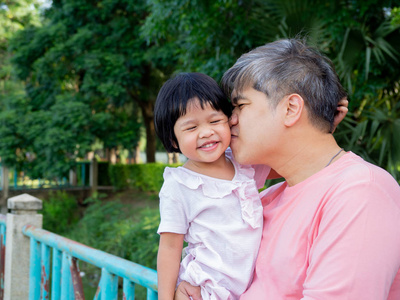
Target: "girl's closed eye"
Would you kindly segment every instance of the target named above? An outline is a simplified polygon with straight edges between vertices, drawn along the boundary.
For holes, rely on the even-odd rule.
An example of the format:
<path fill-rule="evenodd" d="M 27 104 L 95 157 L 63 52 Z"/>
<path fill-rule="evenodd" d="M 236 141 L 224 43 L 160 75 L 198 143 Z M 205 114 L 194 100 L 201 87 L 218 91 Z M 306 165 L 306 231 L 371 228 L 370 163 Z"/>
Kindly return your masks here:
<path fill-rule="evenodd" d="M 184 131 L 190 131 L 195 130 L 197 126 L 191 126 L 189 127 L 184 129 Z"/>

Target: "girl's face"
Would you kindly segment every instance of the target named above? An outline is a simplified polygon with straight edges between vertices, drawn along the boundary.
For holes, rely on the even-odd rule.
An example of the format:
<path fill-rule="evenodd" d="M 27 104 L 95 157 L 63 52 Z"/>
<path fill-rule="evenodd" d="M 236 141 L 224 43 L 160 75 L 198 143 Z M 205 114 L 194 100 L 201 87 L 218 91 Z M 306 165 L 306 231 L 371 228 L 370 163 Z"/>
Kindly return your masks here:
<path fill-rule="evenodd" d="M 222 111 L 218 111 L 212 108 L 210 104 L 206 104 L 202 109 L 198 100 L 194 99 L 188 103 L 185 115 L 181 116 L 176 122 L 174 128 L 174 132 L 178 142 L 181 152 L 190 160 L 201 163 L 209 163 L 217 161 L 222 156 L 229 145 L 231 137 L 230 128 L 228 122 L 228 118 Z"/>

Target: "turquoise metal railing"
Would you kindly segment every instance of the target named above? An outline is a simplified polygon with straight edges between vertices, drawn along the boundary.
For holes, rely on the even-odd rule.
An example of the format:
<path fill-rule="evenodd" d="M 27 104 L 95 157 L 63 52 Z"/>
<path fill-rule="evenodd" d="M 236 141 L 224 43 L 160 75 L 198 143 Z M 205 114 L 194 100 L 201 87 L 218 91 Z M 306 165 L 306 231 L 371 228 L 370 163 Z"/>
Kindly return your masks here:
<path fill-rule="evenodd" d="M 100 268 L 101 270 L 101 276 L 97 292 L 94 299 L 107 300 L 113 300 L 118 298 L 118 277 L 123 278 L 123 300 L 134 300 L 135 288 L 135 283 L 147 288 L 147 300 L 157 300 L 158 296 L 157 289 L 157 274 L 155 270 L 146 267 L 76 242 L 42 229 L 27 224 L 23 229 L 23 233 L 30 238 L 30 267 L 29 300 L 48 299 L 51 290 L 51 300 L 59 299 L 63 300 L 76 299 L 84 299 L 81 279 L 78 273 L 76 261 L 78 259 L 84 261 Z M 50 277 L 50 264 L 52 271 Z M 51 276 L 51 289 L 49 282 Z"/>
<path fill-rule="evenodd" d="M 5 261 L 6 241 L 6 216 L 1 214 L 0 215 L 0 299 L 4 299 L 4 281 Z"/>

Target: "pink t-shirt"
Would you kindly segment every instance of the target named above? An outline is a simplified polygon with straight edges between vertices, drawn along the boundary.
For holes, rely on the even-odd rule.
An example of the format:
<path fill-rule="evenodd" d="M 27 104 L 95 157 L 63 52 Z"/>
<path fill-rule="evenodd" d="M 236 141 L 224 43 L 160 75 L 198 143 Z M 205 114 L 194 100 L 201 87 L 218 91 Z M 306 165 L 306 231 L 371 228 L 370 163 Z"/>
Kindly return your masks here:
<path fill-rule="evenodd" d="M 334 163 L 295 186 L 289 187 L 284 183 L 276 185 L 262 193 L 262 200 L 264 207 L 264 218 L 263 235 L 256 266 L 253 282 L 241 299 L 246 300 L 262 299 L 275 300 L 306 299 L 331 300 L 367 300 L 400 299 L 400 188 L 396 181 L 384 170 L 366 162 L 354 153 L 349 152 Z"/>
<path fill-rule="evenodd" d="M 253 273 L 262 233 L 262 219 L 263 209 L 257 188 L 263 187 L 270 168 L 265 166 L 253 166 L 240 165 L 234 161 L 230 148 L 225 153 L 232 162 L 235 168 L 235 174 L 232 180 L 226 180 L 218 179 L 197 173 L 182 167 L 174 168 L 166 168 L 164 172 L 164 184 L 160 192 L 160 207 L 161 221 L 159 226 L 158 233 L 167 232 L 182 234 L 188 243 L 186 250 L 187 254 L 181 263 L 178 282 L 185 281 L 197 286 L 201 286 L 203 299 L 237 299 L 247 289 Z"/>

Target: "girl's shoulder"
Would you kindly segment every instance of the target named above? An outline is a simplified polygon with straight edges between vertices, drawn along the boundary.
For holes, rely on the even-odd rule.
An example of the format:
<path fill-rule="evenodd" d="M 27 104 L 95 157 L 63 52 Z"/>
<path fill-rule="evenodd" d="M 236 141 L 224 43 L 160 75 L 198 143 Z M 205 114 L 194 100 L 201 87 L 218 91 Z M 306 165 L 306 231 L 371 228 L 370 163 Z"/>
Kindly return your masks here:
<path fill-rule="evenodd" d="M 166 167 L 164 170 L 163 176 L 164 180 L 164 185 L 168 184 L 169 185 L 181 185 L 191 189 L 197 189 L 201 182 L 200 178 L 191 172 L 187 169 L 183 167 Z"/>
<path fill-rule="evenodd" d="M 219 179 L 211 177 L 195 172 L 183 167 L 179 167 L 175 168 L 166 167 L 164 171 L 164 183 L 162 188 L 162 192 L 169 192 L 176 193 L 176 190 L 184 190 L 188 192 L 197 192 L 202 195 L 206 197 L 215 199 L 224 197 L 232 193 L 235 188 L 237 187 L 237 183 L 231 181 Z"/>

